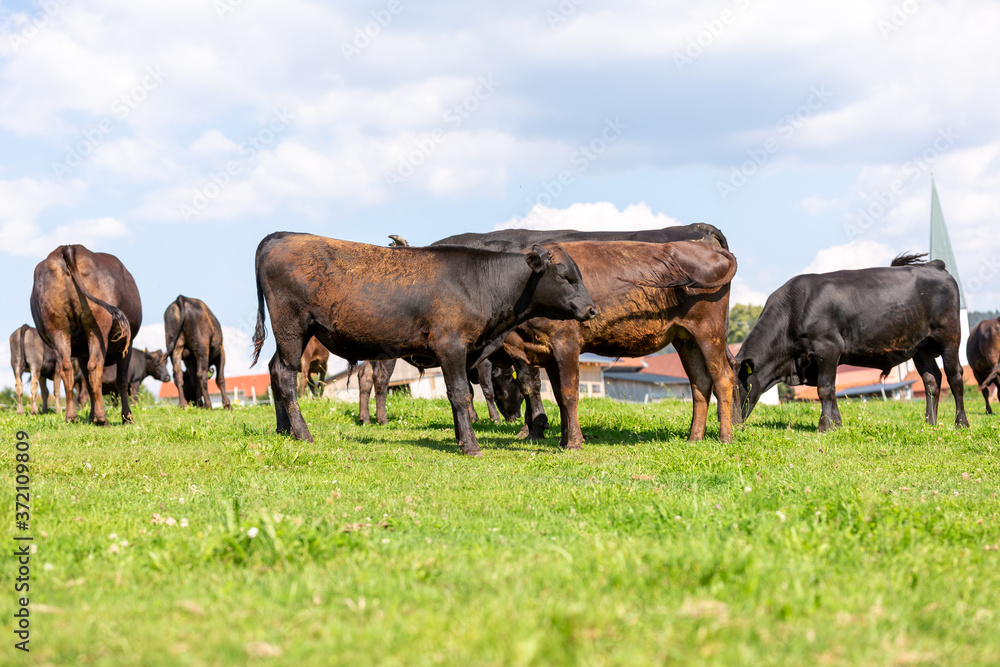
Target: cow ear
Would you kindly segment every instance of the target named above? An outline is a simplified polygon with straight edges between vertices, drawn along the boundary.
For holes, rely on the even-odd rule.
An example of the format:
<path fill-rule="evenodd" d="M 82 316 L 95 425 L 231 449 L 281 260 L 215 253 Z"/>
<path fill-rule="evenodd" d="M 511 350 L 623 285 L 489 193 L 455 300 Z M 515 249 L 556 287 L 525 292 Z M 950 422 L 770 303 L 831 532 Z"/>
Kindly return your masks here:
<path fill-rule="evenodd" d="M 551 261 L 551 256 L 548 250 L 543 245 L 535 244 L 525 257 L 528 264 L 534 273 L 543 273 Z"/>
<path fill-rule="evenodd" d="M 741 363 L 739 368 L 737 371 L 738 375 L 741 379 L 745 379 L 752 375 L 754 371 L 755 367 L 754 363 L 752 359 L 746 359 Z"/>

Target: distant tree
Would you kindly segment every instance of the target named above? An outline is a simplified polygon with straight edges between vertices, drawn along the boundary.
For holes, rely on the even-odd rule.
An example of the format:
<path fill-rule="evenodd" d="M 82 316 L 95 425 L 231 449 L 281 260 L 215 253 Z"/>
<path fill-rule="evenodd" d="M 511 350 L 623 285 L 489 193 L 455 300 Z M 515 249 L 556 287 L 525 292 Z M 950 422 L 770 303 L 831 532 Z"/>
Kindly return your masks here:
<path fill-rule="evenodd" d="M 0 392 L 0 407 L 5 407 L 9 409 L 14 409 L 16 406 L 16 396 L 13 388 L 5 387 Z"/>
<path fill-rule="evenodd" d="M 731 309 L 729 315 L 730 320 L 727 341 L 728 344 L 739 343 L 744 341 L 763 310 L 763 306 L 756 306 L 745 304 L 735 304 Z"/>
<path fill-rule="evenodd" d="M 1000 311 L 970 311 L 968 314 L 970 331 L 976 327 L 978 323 L 985 320 L 1000 317 Z"/>

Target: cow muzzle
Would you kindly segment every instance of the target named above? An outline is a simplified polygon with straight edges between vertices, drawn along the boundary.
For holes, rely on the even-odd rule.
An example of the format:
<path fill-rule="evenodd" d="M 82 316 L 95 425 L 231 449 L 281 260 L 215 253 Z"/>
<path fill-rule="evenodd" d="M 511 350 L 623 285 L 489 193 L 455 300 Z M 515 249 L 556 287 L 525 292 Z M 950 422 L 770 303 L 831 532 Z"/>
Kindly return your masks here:
<path fill-rule="evenodd" d="M 581 313 L 578 314 L 577 318 L 581 321 L 586 321 L 594 319 L 598 316 L 598 309 L 592 304 L 583 308 Z"/>

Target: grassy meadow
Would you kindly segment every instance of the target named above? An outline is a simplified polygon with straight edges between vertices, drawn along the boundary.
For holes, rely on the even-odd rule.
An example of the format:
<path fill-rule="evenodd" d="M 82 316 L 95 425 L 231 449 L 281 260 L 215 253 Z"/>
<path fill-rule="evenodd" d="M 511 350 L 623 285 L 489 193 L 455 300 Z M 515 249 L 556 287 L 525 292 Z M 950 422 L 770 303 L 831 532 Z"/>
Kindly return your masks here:
<path fill-rule="evenodd" d="M 981 397 L 969 394 L 970 430 L 953 429 L 954 403 L 942 403 L 942 427 L 924 426 L 922 403 L 841 402 L 845 428 L 822 437 L 815 432 L 818 404 L 760 406 L 732 444 L 719 444 L 714 417 L 705 442 L 686 442 L 691 404 L 669 401 L 641 407 L 594 399 L 581 401 L 584 451 L 562 452 L 557 439 L 515 441 L 516 426 L 477 423 L 483 459 L 459 456 L 447 402 L 392 397 L 388 427 L 358 426 L 356 405 L 316 400 L 302 402 L 315 444 L 276 436 L 270 407 L 237 408 L 231 412 L 140 407 L 135 425 L 104 428 L 0 411 L 3 452 L 3 546 L 13 552 L 14 522 L 15 432 L 30 433 L 31 519 L 31 653 L 13 650 L 16 560 L 7 556 L 1 601 L 3 664 L 112 665 L 346 664 L 355 665 L 497 665 L 800 664 L 959 665 L 1000 664 L 1000 418 L 985 416 Z M 553 429 L 558 435 L 558 410 L 547 404 Z"/>

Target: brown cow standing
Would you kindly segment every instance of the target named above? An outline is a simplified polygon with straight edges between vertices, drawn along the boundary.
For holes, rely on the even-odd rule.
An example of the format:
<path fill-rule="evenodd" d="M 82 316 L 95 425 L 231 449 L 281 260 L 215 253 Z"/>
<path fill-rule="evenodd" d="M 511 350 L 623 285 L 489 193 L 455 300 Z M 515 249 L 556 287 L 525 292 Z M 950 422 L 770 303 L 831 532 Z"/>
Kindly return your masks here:
<path fill-rule="evenodd" d="M 12 333 L 9 340 L 11 356 L 11 364 L 15 378 L 15 391 L 17 399 L 17 414 L 24 414 L 22 398 L 23 393 L 22 376 L 26 370 L 30 372 L 31 415 L 38 414 L 38 392 L 41 388 L 42 408 L 43 414 L 48 412 L 48 398 L 49 394 L 46 379 L 52 379 L 56 413 L 60 411 L 59 394 L 59 375 L 56 371 L 55 352 L 42 341 L 35 328 L 25 324 Z"/>
<path fill-rule="evenodd" d="M 133 277 L 117 258 L 109 254 L 92 252 L 81 245 L 65 245 L 56 249 L 36 266 L 30 302 L 31 311 L 38 332 L 44 342 L 53 348 L 64 388 L 73 386 L 73 356 L 86 360 L 86 369 L 83 374 L 91 402 L 89 420 L 98 425 L 108 425 L 101 390 L 104 365 L 117 364 L 116 386 L 120 395 L 127 395 L 127 377 L 132 351 L 132 340 L 140 328 L 142 318 L 140 296 Z M 77 407 L 71 393 L 67 391 L 66 408 L 66 421 L 76 420 Z M 120 401 L 123 423 L 132 421 L 129 401 Z"/>
<path fill-rule="evenodd" d="M 673 342 L 691 383 L 694 406 L 689 440 L 701 440 L 705 435 L 709 397 L 714 392 L 719 404 L 720 440 L 728 443 L 732 437 L 734 375 L 727 356 L 726 338 L 729 297 L 729 284 L 736 271 L 736 260 L 728 251 L 707 242 L 685 241 L 660 244 L 622 241 L 608 241 L 597 243 L 566 242 L 561 245 L 576 261 L 599 312 L 598 318 L 585 322 L 532 319 L 516 328 L 505 342 L 504 349 L 511 357 L 546 367 L 561 414 L 561 447 L 578 450 L 584 442 L 578 419 L 579 355 L 586 351 L 610 357 L 635 357 L 651 354 Z M 528 395 L 529 415 L 541 409 L 537 387 Z"/>
<path fill-rule="evenodd" d="M 496 252 L 457 247 L 392 249 L 281 231 L 268 236 L 258 245 L 255 261 L 258 306 L 253 362 L 257 362 L 265 337 L 265 302 L 274 331 L 276 351 L 269 365 L 275 404 L 277 432 L 312 442 L 312 438 L 297 402 L 295 377 L 305 343 L 314 335 L 332 352 L 355 364 L 359 359 L 394 358 L 415 355 L 432 358 L 441 365 L 454 418 L 456 438 L 465 454 L 482 455 L 466 411 L 470 398 L 467 369 L 499 348 L 507 334 L 518 324 L 533 317 L 590 319 L 598 314 L 571 257 L 556 245 L 547 248 L 539 245 L 524 254 Z"/>
<path fill-rule="evenodd" d="M 967 342 L 967 357 L 985 401 L 987 414 L 994 414 L 989 399 L 991 385 L 996 386 L 1000 392 L 1000 318 L 981 321 L 972 331 Z"/>
<path fill-rule="evenodd" d="M 215 379 L 221 393 L 223 405 L 226 409 L 233 409 L 226 391 L 224 373 L 225 357 L 222 328 L 218 320 L 205 303 L 200 300 L 179 295 L 168 307 L 164 313 L 166 345 L 166 354 L 172 361 L 174 381 L 177 388 L 179 407 L 185 407 L 188 401 L 211 410 L 212 405 L 208 390 L 208 366 L 215 366 Z M 185 396 L 185 384 L 194 389 Z"/>
<path fill-rule="evenodd" d="M 314 336 L 306 346 L 301 357 L 301 366 L 302 371 L 298 387 L 299 396 L 304 396 L 307 390 L 311 390 L 314 396 L 322 396 L 325 386 L 324 381 L 326 377 L 330 353 Z M 312 378 L 312 374 L 318 374 L 319 380 L 314 382 Z"/>

